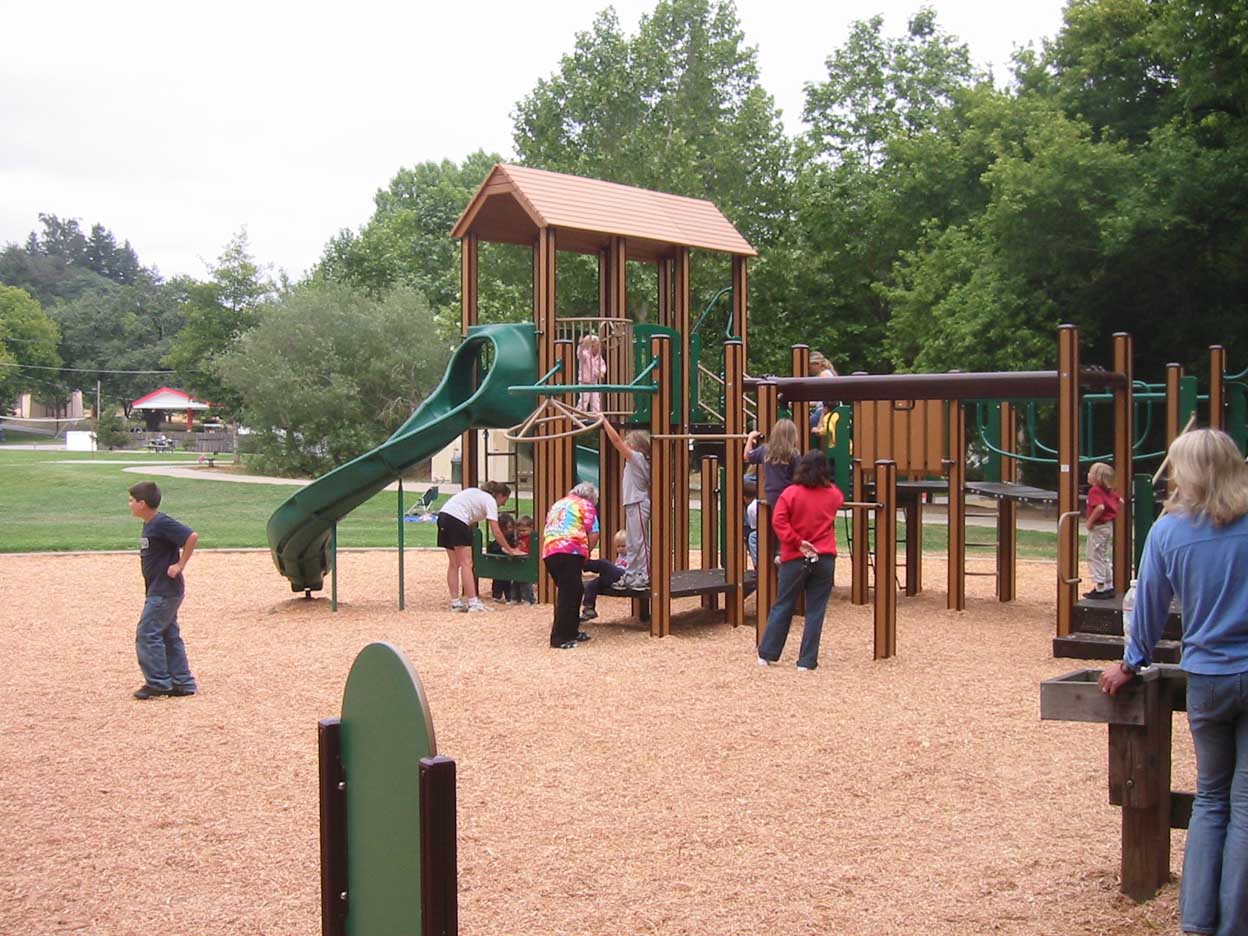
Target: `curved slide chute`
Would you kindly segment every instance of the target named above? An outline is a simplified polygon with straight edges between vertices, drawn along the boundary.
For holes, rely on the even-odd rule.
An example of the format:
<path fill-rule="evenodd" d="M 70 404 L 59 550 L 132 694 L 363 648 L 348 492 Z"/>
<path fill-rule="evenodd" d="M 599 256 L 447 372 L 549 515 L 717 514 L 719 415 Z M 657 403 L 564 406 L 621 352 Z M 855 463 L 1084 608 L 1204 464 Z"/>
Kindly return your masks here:
<path fill-rule="evenodd" d="M 331 560 L 328 544 L 335 523 L 398 478 L 402 472 L 439 451 L 470 428 L 504 428 L 523 422 L 535 404 L 531 396 L 508 393 L 509 385 L 532 385 L 536 380 L 536 333 L 532 324 L 474 326 L 452 356 L 442 381 L 427 400 L 380 446 L 335 469 L 296 492 L 275 511 L 267 525 L 268 540 L 276 568 L 289 580 L 293 591 L 320 590 Z M 483 351 L 493 350 L 489 367 L 478 381 Z"/>

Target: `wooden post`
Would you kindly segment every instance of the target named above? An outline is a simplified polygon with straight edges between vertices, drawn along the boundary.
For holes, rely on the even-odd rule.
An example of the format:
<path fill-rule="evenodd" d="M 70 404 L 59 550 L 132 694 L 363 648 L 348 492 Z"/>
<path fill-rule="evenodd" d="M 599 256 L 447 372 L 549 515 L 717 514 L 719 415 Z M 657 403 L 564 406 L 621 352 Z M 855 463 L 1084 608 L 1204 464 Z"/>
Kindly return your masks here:
<path fill-rule="evenodd" d="M 319 796 L 322 936 L 345 936 L 349 894 L 348 889 L 346 777 L 341 755 L 341 721 L 337 717 L 318 721 Z"/>
<path fill-rule="evenodd" d="M 552 495 L 555 500 L 567 495 L 575 483 L 575 437 L 570 435 L 553 440 L 551 447 L 552 462 L 548 466 L 554 488 Z M 555 342 L 556 358 L 564 367 L 552 382 L 558 384 L 573 384 L 577 382 L 576 365 L 576 345 L 572 340 L 562 339 Z M 565 419 L 553 424 L 561 433 L 573 429 L 572 421 Z M 608 546 L 600 555 L 610 556 L 609 541 Z M 565 395 L 562 400 L 569 403 L 571 398 Z"/>
<path fill-rule="evenodd" d="M 1014 600 L 1016 593 L 1016 580 L 1017 558 L 1016 537 L 1018 504 L 1011 499 L 1003 498 L 998 501 L 997 548 L 997 594 L 999 601 L 1006 602 Z M 999 448 L 1006 453 L 1015 451 L 1017 436 L 1016 411 L 1012 403 L 1002 401 L 1000 405 L 1000 434 Z M 1018 461 L 1003 454 L 1000 458 L 1000 481 L 1016 484 L 1018 475 Z"/>
<path fill-rule="evenodd" d="M 622 467 L 618 453 L 605 437 L 599 436 L 599 484 L 600 494 L 599 507 L 601 542 L 606 543 L 608 552 L 615 533 L 624 527 L 621 499 Z M 627 283 L 626 244 L 623 238 L 613 237 L 606 248 L 599 252 L 599 316 L 605 318 L 622 319 L 626 317 L 626 291 Z M 608 381 L 620 383 L 619 377 L 628 373 L 633 347 L 611 347 L 607 353 Z M 636 398 L 623 394 L 606 394 L 604 398 L 604 409 L 616 410 L 621 403 L 632 404 Z"/>
<path fill-rule="evenodd" d="M 948 401 L 947 435 L 948 445 L 947 465 L 948 495 L 947 528 L 948 534 L 947 609 L 965 611 L 965 562 L 966 558 L 965 493 L 966 423 L 964 404 L 959 400 Z"/>
<path fill-rule="evenodd" d="M 538 374 L 546 374 L 556 361 L 555 341 L 556 331 L 556 241 L 554 228 L 545 227 L 538 231 L 533 250 L 533 300 L 534 322 L 537 332 Z M 552 504 L 567 491 L 558 491 L 553 467 L 558 463 L 558 449 L 555 441 L 538 441 L 533 444 L 534 510 L 535 525 L 540 529 Z M 555 598 L 554 583 L 543 566 L 538 567 L 537 598 L 540 603 L 552 603 Z"/>
<path fill-rule="evenodd" d="M 735 627 L 744 623 L 744 585 L 746 550 L 743 536 L 744 522 L 744 506 L 742 502 L 744 440 L 740 437 L 745 431 L 744 397 L 745 347 L 742 341 L 734 340 L 724 344 L 725 380 L 725 433 L 732 436 L 725 441 L 725 461 L 724 508 L 727 532 L 724 558 L 725 580 L 728 587 L 725 598 L 728 622 Z"/>
<path fill-rule="evenodd" d="M 1057 481 L 1059 517 L 1078 513 L 1079 459 L 1079 339 L 1077 326 L 1065 324 L 1058 328 L 1058 368 L 1059 374 L 1058 403 L 1058 448 L 1059 470 Z M 1066 637 L 1071 633 L 1075 606 L 1078 596 L 1077 578 L 1079 546 L 1077 523 L 1059 523 L 1057 601 L 1057 636 Z"/>
<path fill-rule="evenodd" d="M 758 527 L 758 560 L 756 594 L 756 643 L 761 643 L 768 616 L 777 593 L 778 583 L 778 571 L 771 554 L 778 544 L 773 543 L 774 538 L 771 526 L 771 514 L 773 505 L 767 501 L 765 481 L 766 464 L 758 465 L 757 479 L 758 497 L 757 523 Z M 778 387 L 772 383 L 762 383 L 757 386 L 758 420 L 757 430 L 768 435 L 776 423 L 778 406 Z"/>
<path fill-rule="evenodd" d="M 701 534 L 701 568 L 706 569 L 714 569 L 719 567 L 719 509 L 720 477 L 719 460 L 716 456 L 705 456 L 701 459 L 700 470 Z M 714 594 L 702 595 L 701 604 L 704 609 L 713 611 L 718 608 L 718 596 Z"/>
<path fill-rule="evenodd" d="M 470 328 L 479 323 L 479 239 L 476 233 L 470 232 L 461 239 L 461 337 L 466 337 Z M 463 488 L 476 487 L 479 480 L 479 442 L 476 432 L 471 428 L 461 435 L 460 451 L 461 457 L 461 483 Z"/>
<path fill-rule="evenodd" d="M 906 570 L 905 593 L 907 597 L 917 596 L 922 589 L 922 545 L 923 537 L 922 516 L 923 508 L 922 504 L 923 494 L 919 491 L 913 491 L 900 498 L 906 532 L 905 566 Z"/>
<path fill-rule="evenodd" d="M 1165 393 L 1166 397 L 1166 444 L 1167 450 L 1182 431 L 1180 391 L 1183 374 L 1183 366 L 1178 363 L 1168 363 L 1166 367 Z"/>
<path fill-rule="evenodd" d="M 1123 594 L 1132 578 L 1133 560 L 1133 509 L 1131 485 L 1134 474 L 1134 440 L 1135 436 L 1133 390 L 1133 337 L 1128 333 L 1122 332 L 1113 334 L 1113 370 L 1126 376 L 1125 386 L 1114 389 L 1114 459 L 1115 483 L 1122 496 L 1122 502 L 1114 523 L 1113 575 L 1115 587 Z"/>
<path fill-rule="evenodd" d="M 804 452 L 810 450 L 811 442 L 810 414 L 812 407 L 812 403 L 804 402 L 791 402 L 792 418 L 797 427 L 799 439 L 799 449 Z M 795 377 L 805 377 L 809 375 L 810 367 L 810 349 L 808 345 L 802 344 L 796 344 L 791 347 L 791 375 Z"/>
<path fill-rule="evenodd" d="M 874 659 L 890 658 L 896 654 L 896 509 L 897 505 L 896 484 L 897 463 L 890 458 L 875 461 L 875 498 L 881 506 L 876 512 L 875 535 L 874 653 Z"/>
<path fill-rule="evenodd" d="M 1172 712 L 1165 695 L 1169 688 L 1165 679 L 1152 679 L 1132 688 L 1144 696 L 1144 723 L 1139 725 L 1110 723 L 1108 727 L 1109 741 L 1109 802 L 1122 807 L 1121 891 L 1137 901 L 1149 900 L 1169 878 L 1171 810 L 1171 754 Z"/>
<path fill-rule="evenodd" d="M 421 758 L 419 763 L 421 876 L 421 894 L 422 936 L 454 936 L 458 933 L 456 803 L 455 760 L 442 756 Z"/>
<path fill-rule="evenodd" d="M 1226 349 L 1223 345 L 1213 345 L 1209 347 L 1210 357 L 1209 417 L 1208 422 L 1210 428 L 1226 431 L 1225 391 Z"/>
<path fill-rule="evenodd" d="M 748 329 L 747 325 L 748 287 L 747 258 L 743 256 L 732 256 L 732 319 L 734 336 L 742 342 L 743 352 L 743 374 L 748 368 Z"/>
<path fill-rule="evenodd" d="M 851 560 L 851 604 L 864 605 L 868 602 L 869 588 L 869 564 L 868 560 L 870 520 L 868 511 L 863 508 L 853 508 L 851 514 L 852 541 Z M 866 483 L 865 470 L 860 459 L 854 458 L 851 465 L 852 491 L 851 499 L 856 502 L 865 502 Z M 860 422 L 857 417 L 861 406 L 855 403 L 855 432 Z"/>
<path fill-rule="evenodd" d="M 690 250 L 685 247 L 679 247 L 672 262 L 673 326 L 677 331 L 680 343 L 678 372 L 681 376 L 679 390 L 679 424 L 681 433 L 691 433 L 692 427 L 691 389 L 697 378 L 691 358 L 690 283 Z M 673 445 L 674 496 L 673 501 L 675 515 L 673 522 L 674 540 L 673 569 L 686 571 L 690 566 L 690 448 L 687 440 Z"/>
<path fill-rule="evenodd" d="M 651 512 L 650 627 L 652 636 L 663 637 L 670 634 L 672 555 L 672 476 L 673 464 L 672 449 L 680 440 L 653 438 L 651 469 Z M 650 429 L 652 437 L 670 434 L 672 402 L 670 374 L 673 365 L 672 342 L 668 335 L 652 335 L 650 341 L 651 355 L 660 362 L 655 374 L 659 389 L 652 399 Z"/>

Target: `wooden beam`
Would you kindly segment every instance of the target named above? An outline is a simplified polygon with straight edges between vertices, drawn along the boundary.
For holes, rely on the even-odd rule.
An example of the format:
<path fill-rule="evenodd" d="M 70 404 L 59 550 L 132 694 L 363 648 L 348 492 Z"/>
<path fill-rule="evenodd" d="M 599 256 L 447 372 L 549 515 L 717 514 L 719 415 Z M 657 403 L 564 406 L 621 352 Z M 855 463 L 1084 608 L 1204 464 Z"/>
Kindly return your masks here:
<path fill-rule="evenodd" d="M 744 357 L 748 367 L 748 283 L 747 260 L 744 256 L 733 255 L 732 264 L 732 311 L 733 335 L 742 341 Z"/>
<path fill-rule="evenodd" d="M 885 659 L 896 655 L 896 520 L 897 492 L 896 488 L 897 466 L 892 459 L 882 459 L 875 462 L 875 498 L 881 506 L 877 512 L 875 528 L 875 587 L 873 616 L 874 630 L 874 659 Z"/>
<path fill-rule="evenodd" d="M 663 637 L 670 634 L 672 559 L 672 447 L 680 442 L 652 438 L 651 483 L 651 515 L 650 624 L 652 636 Z M 651 335 L 650 348 L 652 358 L 659 361 L 655 374 L 660 391 L 652 398 L 650 430 L 653 437 L 670 433 L 672 400 L 671 393 L 672 343 L 669 335 Z"/>
<path fill-rule="evenodd" d="M 1069 515 L 1077 517 L 1079 509 L 1078 492 L 1080 474 L 1079 451 L 1079 337 L 1077 326 L 1066 324 L 1058 328 L 1058 476 L 1057 480 L 1059 517 Z M 1075 606 L 1078 595 L 1078 524 L 1073 522 L 1059 523 L 1058 550 L 1057 616 L 1057 637 L 1067 637 L 1071 633 Z"/>
<path fill-rule="evenodd" d="M 948 446 L 946 458 L 948 486 L 948 542 L 947 609 L 965 611 L 966 514 L 965 510 L 966 430 L 965 408 L 961 400 L 950 400 L 948 404 L 947 432 Z"/>
<path fill-rule="evenodd" d="M 757 476 L 758 502 L 757 520 L 758 528 L 758 555 L 756 605 L 757 609 L 756 628 L 756 645 L 761 643 L 769 614 L 777 594 L 778 582 L 778 571 L 772 555 L 777 548 L 771 525 L 772 505 L 767 501 L 765 480 L 767 465 L 758 465 Z M 766 436 L 770 434 L 777 420 L 778 394 L 774 384 L 760 383 L 757 389 L 757 429 Z"/>
<path fill-rule="evenodd" d="M 997 569 L 997 597 L 1000 602 L 1014 601 L 1016 594 L 1017 568 L 1017 523 L 1018 503 L 1011 498 L 1000 498 L 997 503 L 998 516 L 996 561 Z M 1006 452 L 1014 452 L 1017 441 L 1017 415 L 1015 407 L 1010 402 L 1002 401 L 999 407 L 999 448 Z M 1018 483 L 1018 460 L 1003 454 L 1000 458 L 1000 481 L 1008 483 Z"/>
<path fill-rule="evenodd" d="M 857 605 L 866 605 L 869 594 L 869 556 L 870 516 L 867 510 L 859 508 L 852 511 L 851 518 L 852 540 L 851 565 L 851 603 Z M 853 502 L 864 502 L 866 498 L 866 477 L 862 462 L 859 458 L 855 457 L 851 464 L 852 496 Z M 860 408 L 859 404 L 855 404 L 855 436 L 858 435 L 859 420 L 858 415 Z"/>
<path fill-rule="evenodd" d="M 701 460 L 700 471 L 701 537 L 701 568 L 706 569 L 719 568 L 719 511 L 720 477 L 719 459 L 714 456 L 704 456 Z M 703 595 L 701 603 L 703 608 L 712 611 L 718 609 L 718 596 L 714 594 Z"/>
<path fill-rule="evenodd" d="M 692 427 L 691 388 L 697 376 L 692 367 L 690 305 L 690 250 L 680 246 L 671 262 L 672 272 L 673 327 L 677 330 L 680 342 L 678 371 L 681 376 L 679 390 L 679 423 L 681 432 L 690 432 Z M 690 526 L 690 476 L 691 470 L 689 444 L 674 445 L 673 471 L 674 475 L 674 537 L 673 569 L 686 571 L 690 566 L 689 530 Z M 660 263 L 660 278 L 662 282 L 663 263 Z"/>
<path fill-rule="evenodd" d="M 745 622 L 744 589 L 746 548 L 743 537 L 744 521 L 744 506 L 742 502 L 744 441 L 740 438 L 730 438 L 725 441 L 725 463 L 724 508 L 727 531 L 724 562 L 726 584 L 734 586 L 725 596 L 728 622 L 735 627 Z M 724 346 L 725 378 L 725 433 L 735 437 L 745 433 L 744 393 L 745 347 L 742 341 L 727 341 Z"/>
<path fill-rule="evenodd" d="M 804 452 L 810 450 L 811 442 L 810 413 L 812 406 L 809 402 L 803 401 L 791 403 L 792 418 L 797 427 L 799 438 L 799 449 Z M 796 344 L 791 347 L 791 359 L 790 363 L 791 375 L 795 377 L 808 376 L 810 371 L 810 346 L 803 344 Z"/>
<path fill-rule="evenodd" d="M 534 323 L 537 331 L 538 373 L 545 374 L 556 362 L 555 342 L 556 330 L 556 231 L 552 228 L 543 228 L 538 232 L 533 251 L 533 299 Z M 558 493 L 554 468 L 558 461 L 557 441 L 538 441 L 533 444 L 534 496 L 534 515 L 536 524 L 542 525 L 551 506 L 565 491 Z M 555 599 L 555 587 L 543 564 L 539 569 L 537 588 L 538 602 L 551 604 Z"/>
<path fill-rule="evenodd" d="M 479 324 L 479 242 L 477 234 L 470 232 L 460 240 L 461 274 L 461 337 L 466 337 L 470 328 Z M 461 459 L 461 480 L 464 487 L 475 487 L 479 482 L 479 439 L 475 430 L 470 429 L 461 435 L 460 451 Z"/>
<path fill-rule="evenodd" d="M 1225 390 L 1226 356 L 1226 348 L 1221 345 L 1213 345 L 1209 347 L 1210 359 L 1209 427 L 1224 431 L 1226 427 Z"/>
<path fill-rule="evenodd" d="M 1114 462 L 1116 488 L 1122 493 L 1122 502 L 1114 522 L 1113 571 L 1115 586 L 1121 593 L 1125 592 L 1132 577 L 1133 557 L 1133 517 L 1135 506 L 1132 501 L 1132 486 L 1134 474 L 1134 460 L 1133 339 L 1129 333 L 1121 332 L 1113 334 L 1113 370 L 1127 376 L 1125 385 L 1114 390 L 1113 416 Z M 1151 509 L 1151 505 L 1139 505 L 1141 509 Z"/>

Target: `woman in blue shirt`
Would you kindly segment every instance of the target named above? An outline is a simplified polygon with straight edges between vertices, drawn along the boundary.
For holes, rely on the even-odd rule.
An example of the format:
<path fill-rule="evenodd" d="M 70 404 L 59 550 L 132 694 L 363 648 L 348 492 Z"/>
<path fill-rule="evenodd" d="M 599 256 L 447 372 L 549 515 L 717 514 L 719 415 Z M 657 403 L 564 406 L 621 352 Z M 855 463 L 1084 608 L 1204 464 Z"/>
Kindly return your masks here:
<path fill-rule="evenodd" d="M 1189 827 L 1180 897 L 1180 922 L 1184 932 L 1228 936 L 1248 933 L 1248 590 L 1241 582 L 1248 569 L 1248 466 L 1230 437 L 1217 430 L 1197 430 L 1178 437 L 1168 450 L 1173 490 L 1162 518 L 1152 527 L 1139 565 L 1133 633 L 1121 663 L 1102 672 L 1100 688 L 1112 696 L 1148 663 L 1165 624 L 1173 595 L 1179 597 L 1183 627 L 1181 666 L 1187 675 L 1187 711 L 1197 762 L 1197 790 Z"/>

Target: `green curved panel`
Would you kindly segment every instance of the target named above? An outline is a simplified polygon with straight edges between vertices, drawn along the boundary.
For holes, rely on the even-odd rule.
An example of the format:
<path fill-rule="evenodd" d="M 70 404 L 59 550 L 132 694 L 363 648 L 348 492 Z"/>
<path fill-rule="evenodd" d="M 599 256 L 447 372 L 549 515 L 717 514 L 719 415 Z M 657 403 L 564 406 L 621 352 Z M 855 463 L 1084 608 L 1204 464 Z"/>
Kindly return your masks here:
<path fill-rule="evenodd" d="M 365 646 L 354 662 L 344 689 L 341 723 L 341 756 L 346 777 L 348 885 L 346 933 L 373 936 L 413 936 L 421 932 L 420 760 L 437 754 L 434 730 L 421 682 L 402 653 L 388 643 L 378 642 Z"/>
<path fill-rule="evenodd" d="M 403 471 L 438 452 L 470 427 L 505 428 L 523 421 L 534 405 L 533 397 L 508 392 L 509 385 L 532 385 L 536 380 L 536 333 L 532 324 L 475 326 L 453 354 L 443 379 L 430 396 L 385 443 L 330 472 L 295 493 L 274 512 L 267 524 L 268 543 L 277 569 L 290 580 L 292 591 L 320 590 L 332 559 L 328 544 L 335 523 L 398 478 Z M 482 353 L 492 349 L 492 364 L 478 383 L 477 375 Z"/>

